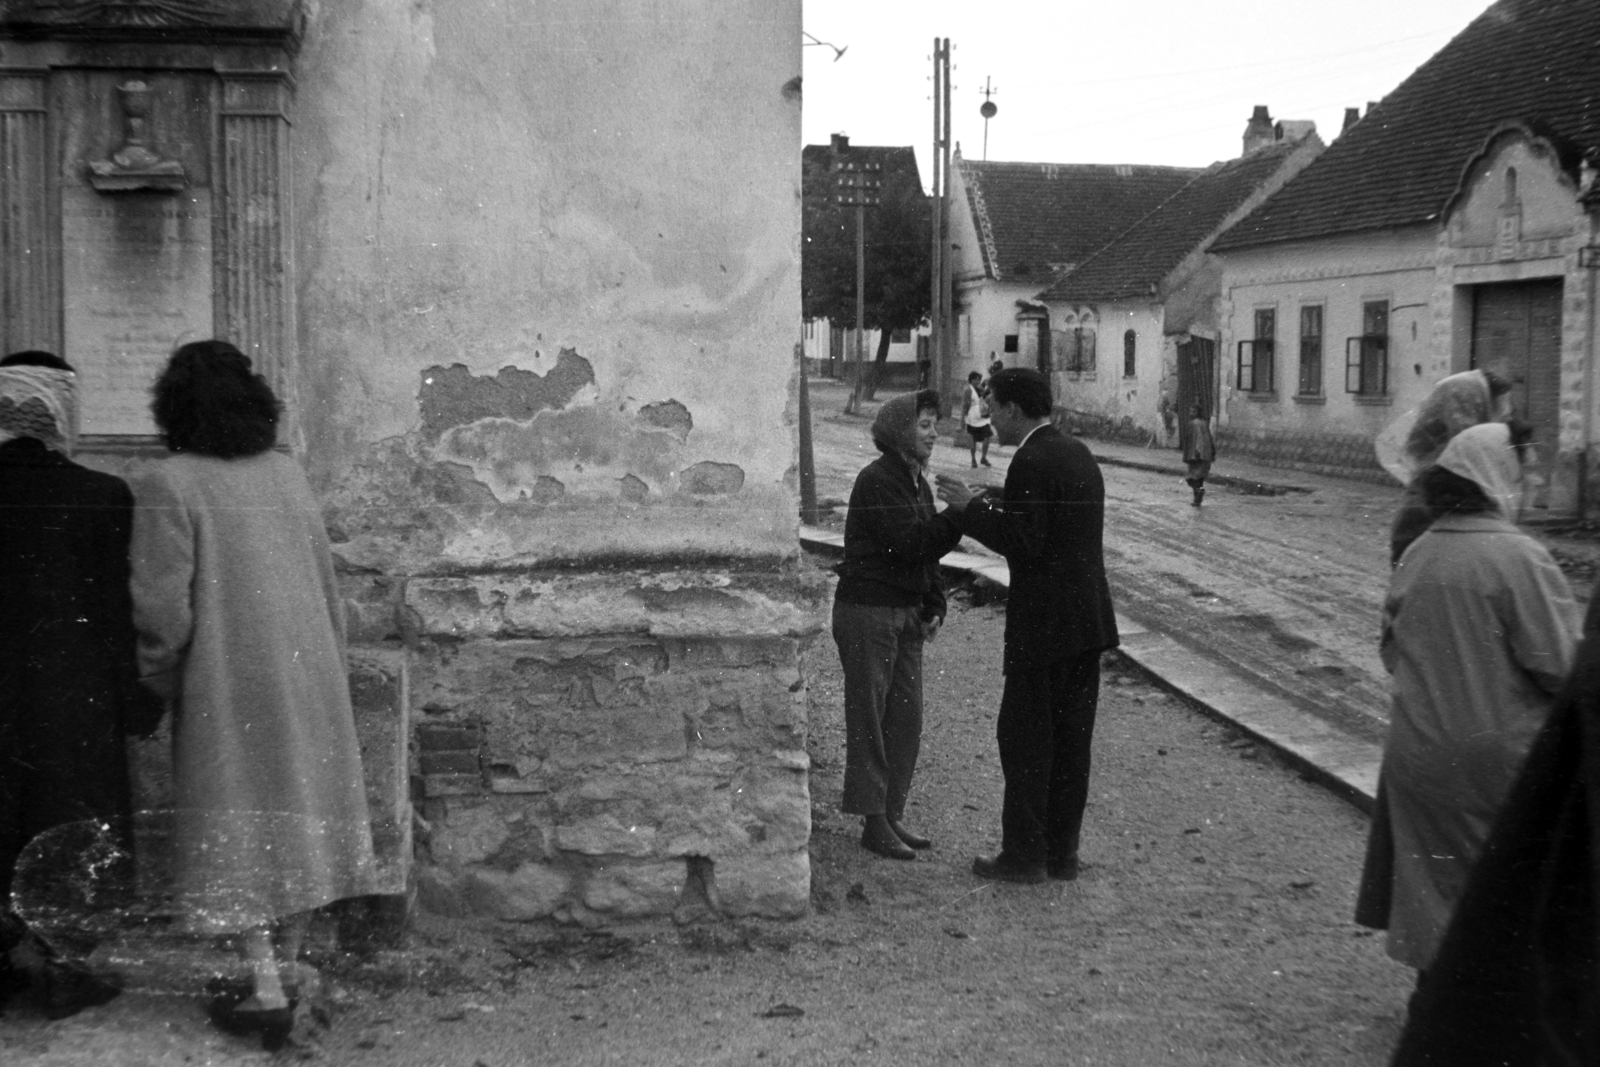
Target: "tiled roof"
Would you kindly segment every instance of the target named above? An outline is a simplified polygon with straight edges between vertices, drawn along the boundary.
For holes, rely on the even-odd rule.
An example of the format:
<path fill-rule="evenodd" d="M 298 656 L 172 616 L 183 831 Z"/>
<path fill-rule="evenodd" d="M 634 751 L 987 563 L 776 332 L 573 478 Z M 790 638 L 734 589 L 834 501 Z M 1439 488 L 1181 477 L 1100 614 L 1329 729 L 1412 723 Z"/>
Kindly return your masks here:
<path fill-rule="evenodd" d="M 1592 0 L 1503 0 L 1488 9 L 1336 140 L 1318 159 L 1212 245 L 1217 250 L 1424 223 L 1438 218 L 1470 158 L 1495 128 L 1510 122 L 1524 122 L 1582 149 L 1600 145 L 1600 4 Z"/>
<path fill-rule="evenodd" d="M 1147 166 L 980 162 L 958 158 L 969 207 L 979 232 L 987 273 L 1008 280 L 1038 279 L 1043 285 L 1050 280 L 1052 265 L 1078 264 L 1198 175 L 1199 169 Z"/>
<path fill-rule="evenodd" d="M 1192 251 L 1208 239 L 1222 222 L 1280 169 L 1294 152 L 1308 147 L 1305 143 L 1284 141 L 1259 150 L 1247 156 L 1214 164 L 1044 292 L 1041 300 L 1073 302 L 1149 297 L 1158 284 Z"/>

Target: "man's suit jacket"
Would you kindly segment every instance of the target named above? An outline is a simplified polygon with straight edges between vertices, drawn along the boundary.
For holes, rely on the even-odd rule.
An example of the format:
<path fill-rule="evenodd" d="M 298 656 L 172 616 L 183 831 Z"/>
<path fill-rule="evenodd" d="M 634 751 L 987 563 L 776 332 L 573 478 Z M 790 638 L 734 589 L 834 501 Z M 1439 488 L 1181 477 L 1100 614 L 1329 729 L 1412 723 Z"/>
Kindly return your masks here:
<path fill-rule="evenodd" d="M 1010 571 L 1004 658 L 1004 672 L 1043 669 L 1063 659 L 1115 647 L 1119 642 L 1103 556 L 1104 484 L 1097 464 L 1084 444 L 1047 424 L 1033 432 L 1012 458 L 1000 502 L 987 498 L 970 503 L 959 521 L 964 532 L 1006 557 Z"/>

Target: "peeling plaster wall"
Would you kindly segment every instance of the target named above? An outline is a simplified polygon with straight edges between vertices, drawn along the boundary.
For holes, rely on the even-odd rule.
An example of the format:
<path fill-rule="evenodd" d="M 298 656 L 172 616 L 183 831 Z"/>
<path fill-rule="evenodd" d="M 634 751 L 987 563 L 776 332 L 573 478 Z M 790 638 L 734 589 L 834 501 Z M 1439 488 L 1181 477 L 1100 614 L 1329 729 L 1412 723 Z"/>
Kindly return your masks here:
<path fill-rule="evenodd" d="M 301 443 L 345 576 L 353 642 L 404 652 L 412 797 L 422 815 L 416 882 L 424 904 L 445 912 L 586 922 L 650 913 L 795 915 L 807 906 L 809 814 L 798 648 L 819 626 L 824 596 L 798 555 L 793 346 L 799 331 L 799 96 L 784 87 L 800 73 L 800 0 L 560 0 L 539 4 L 491 0 L 347 0 L 313 5 L 296 73 L 294 152 Z"/>
<path fill-rule="evenodd" d="M 781 91 L 799 69 L 799 2 L 573 1 L 536 5 L 478 0 L 445 3 L 348 0 L 316 9 L 297 68 L 296 127 L 301 385 L 308 463 L 333 512 L 368 510 L 373 483 L 425 513 L 441 485 L 444 501 L 544 501 L 562 513 L 543 517 L 552 535 L 524 545 L 522 556 L 573 561 L 617 551 L 594 527 L 617 524 L 668 526 L 678 550 L 761 556 L 795 553 L 794 432 L 790 382 L 798 319 L 798 102 Z M 709 521 L 704 478 L 684 484 L 680 474 L 702 462 L 737 465 L 743 474 Z M 666 425 L 645 415 L 664 404 L 684 413 Z M 343 520 L 355 539 L 381 522 Z M 659 551 L 660 532 L 645 537 L 645 551 Z"/>

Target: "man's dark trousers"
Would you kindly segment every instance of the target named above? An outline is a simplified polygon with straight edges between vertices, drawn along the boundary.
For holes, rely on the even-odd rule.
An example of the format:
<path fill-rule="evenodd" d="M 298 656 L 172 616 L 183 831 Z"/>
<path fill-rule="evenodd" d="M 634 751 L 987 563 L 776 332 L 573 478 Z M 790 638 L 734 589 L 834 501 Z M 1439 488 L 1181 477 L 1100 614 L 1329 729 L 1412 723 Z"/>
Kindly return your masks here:
<path fill-rule="evenodd" d="M 1005 784 L 1002 817 L 1002 855 L 1021 864 L 1048 863 L 1052 868 L 1075 862 L 1088 791 L 1092 737 L 1099 694 L 1100 651 L 1092 651 L 1059 661 L 1041 670 L 1014 670 L 1006 675 L 997 727 L 998 747 Z"/>

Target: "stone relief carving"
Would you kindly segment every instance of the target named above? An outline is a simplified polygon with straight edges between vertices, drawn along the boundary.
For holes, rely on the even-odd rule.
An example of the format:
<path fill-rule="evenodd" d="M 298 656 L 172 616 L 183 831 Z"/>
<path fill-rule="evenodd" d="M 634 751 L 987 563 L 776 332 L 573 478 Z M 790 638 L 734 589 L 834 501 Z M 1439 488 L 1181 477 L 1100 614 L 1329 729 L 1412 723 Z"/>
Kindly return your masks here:
<path fill-rule="evenodd" d="M 176 191 L 185 187 L 187 181 L 181 162 L 162 158 L 151 146 L 151 90 L 144 81 L 133 80 L 120 85 L 117 90 L 124 118 L 124 141 L 109 159 L 89 162 L 89 183 L 100 192 L 114 192 L 140 190 Z"/>

